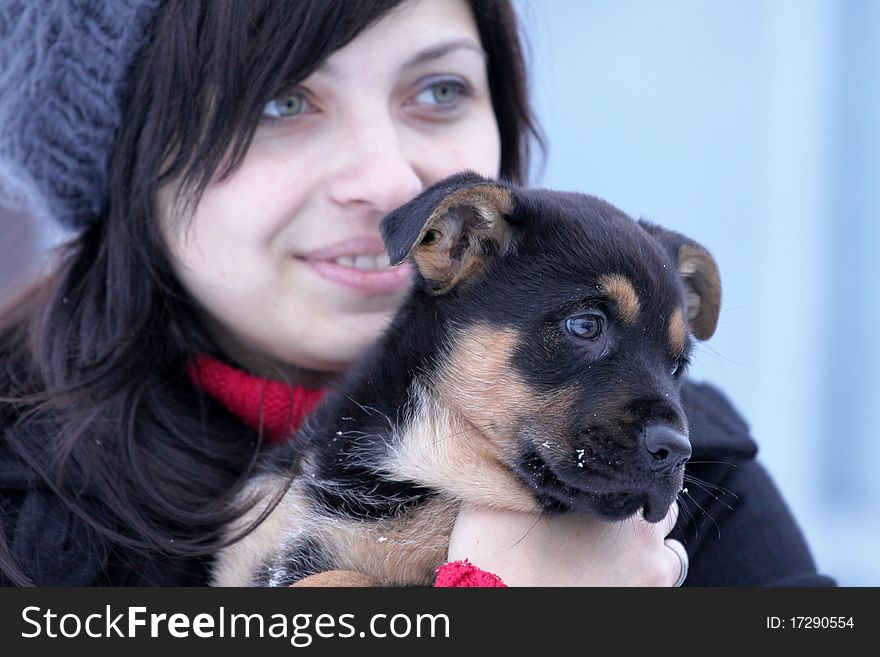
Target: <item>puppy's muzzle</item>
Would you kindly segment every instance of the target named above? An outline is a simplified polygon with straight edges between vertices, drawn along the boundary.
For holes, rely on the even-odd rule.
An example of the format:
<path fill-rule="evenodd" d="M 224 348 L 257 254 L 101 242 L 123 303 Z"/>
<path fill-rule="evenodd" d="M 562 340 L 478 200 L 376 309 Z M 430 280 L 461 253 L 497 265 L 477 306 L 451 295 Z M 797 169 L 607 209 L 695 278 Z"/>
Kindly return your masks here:
<path fill-rule="evenodd" d="M 668 470 L 672 470 L 683 465 L 690 457 L 692 453 L 691 445 L 686 435 L 666 425 L 653 425 L 645 429 L 643 433 L 643 440 L 649 469 L 658 473 Z"/>

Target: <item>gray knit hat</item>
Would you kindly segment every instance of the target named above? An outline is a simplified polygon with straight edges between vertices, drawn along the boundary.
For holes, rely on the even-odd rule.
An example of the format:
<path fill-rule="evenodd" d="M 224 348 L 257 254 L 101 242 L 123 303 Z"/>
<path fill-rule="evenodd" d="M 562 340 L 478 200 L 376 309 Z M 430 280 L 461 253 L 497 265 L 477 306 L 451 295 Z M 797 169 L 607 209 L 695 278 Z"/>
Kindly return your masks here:
<path fill-rule="evenodd" d="M 82 230 L 95 222 L 107 194 L 109 150 L 121 120 L 121 105 L 130 65 L 146 37 L 147 28 L 161 0 L 0 0 L 0 203 L 26 209 L 39 218 L 50 218 L 67 229 Z"/>

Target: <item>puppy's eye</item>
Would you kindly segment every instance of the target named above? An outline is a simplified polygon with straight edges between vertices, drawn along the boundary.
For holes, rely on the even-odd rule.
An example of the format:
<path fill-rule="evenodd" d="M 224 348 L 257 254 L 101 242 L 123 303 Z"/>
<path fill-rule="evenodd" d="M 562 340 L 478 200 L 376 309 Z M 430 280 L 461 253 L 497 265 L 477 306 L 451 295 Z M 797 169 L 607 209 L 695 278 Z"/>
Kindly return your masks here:
<path fill-rule="evenodd" d="M 679 377 L 683 374 L 687 367 L 688 363 L 688 359 L 685 357 L 678 357 L 673 364 L 670 371 L 671 375 L 675 378 Z"/>
<path fill-rule="evenodd" d="M 591 340 L 595 340 L 601 335 L 603 318 L 599 315 L 595 314 L 585 314 L 568 318 L 566 321 L 566 328 L 571 335 L 582 339 Z"/>

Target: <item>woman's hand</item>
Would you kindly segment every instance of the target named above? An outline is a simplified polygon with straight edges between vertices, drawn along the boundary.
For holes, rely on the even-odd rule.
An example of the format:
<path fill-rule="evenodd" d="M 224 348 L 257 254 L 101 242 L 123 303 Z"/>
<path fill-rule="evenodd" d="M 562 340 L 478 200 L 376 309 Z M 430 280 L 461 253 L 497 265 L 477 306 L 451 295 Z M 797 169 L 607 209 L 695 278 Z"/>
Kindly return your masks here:
<path fill-rule="evenodd" d="M 452 532 L 448 555 L 448 561 L 466 560 L 483 570 L 496 574 L 509 586 L 674 586 L 682 573 L 682 563 L 677 554 L 663 542 L 674 526 L 678 515 L 678 505 L 674 504 L 665 518 L 657 524 L 648 523 L 638 514 L 621 521 L 607 521 L 589 514 L 571 514 L 548 516 L 476 507 L 462 506 Z"/>

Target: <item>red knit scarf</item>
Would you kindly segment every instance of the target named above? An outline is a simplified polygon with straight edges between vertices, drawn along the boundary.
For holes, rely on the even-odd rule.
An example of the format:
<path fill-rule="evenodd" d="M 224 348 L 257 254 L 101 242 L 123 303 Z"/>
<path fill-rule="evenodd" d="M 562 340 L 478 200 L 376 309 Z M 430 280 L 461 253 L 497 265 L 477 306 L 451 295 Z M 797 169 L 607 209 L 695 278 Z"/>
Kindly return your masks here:
<path fill-rule="evenodd" d="M 189 362 L 187 370 L 191 381 L 224 406 L 234 415 L 256 431 L 263 430 L 266 437 L 273 443 L 279 443 L 290 437 L 323 396 L 325 389 L 309 389 L 302 386 L 291 386 L 285 383 L 256 376 L 239 369 L 208 355 L 204 354 Z"/>

